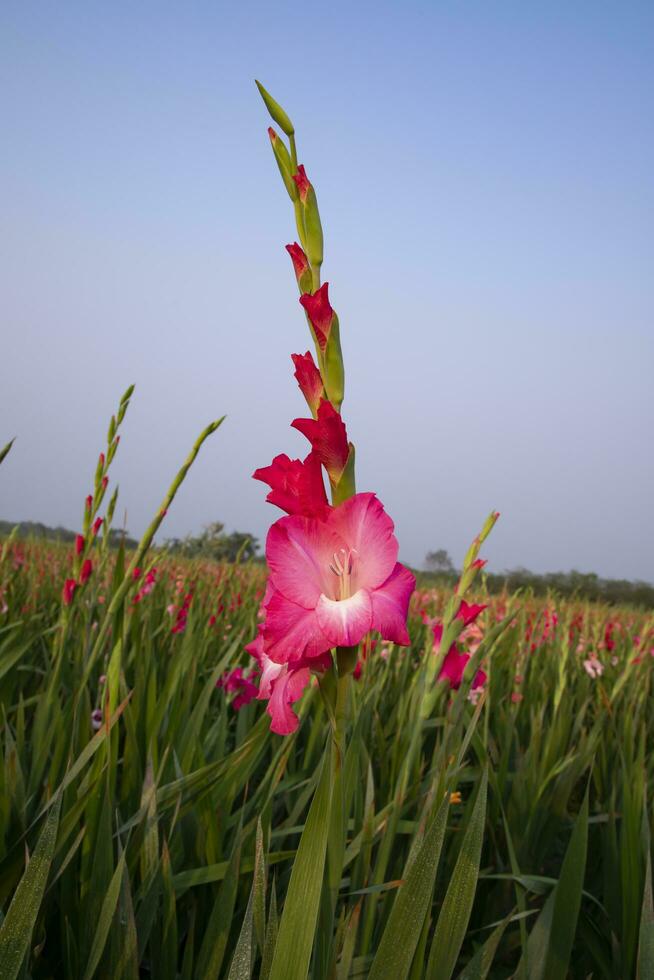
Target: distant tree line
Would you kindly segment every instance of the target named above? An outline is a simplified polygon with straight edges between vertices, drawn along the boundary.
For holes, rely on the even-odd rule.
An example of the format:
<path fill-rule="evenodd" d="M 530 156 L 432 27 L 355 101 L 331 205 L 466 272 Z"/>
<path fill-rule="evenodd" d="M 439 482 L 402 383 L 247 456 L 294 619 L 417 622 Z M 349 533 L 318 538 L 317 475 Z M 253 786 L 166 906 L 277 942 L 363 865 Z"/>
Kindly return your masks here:
<path fill-rule="evenodd" d="M 228 534 L 224 532 L 224 525 L 219 522 L 213 522 L 204 528 L 203 532 L 197 536 L 187 536 L 182 539 L 177 538 L 167 539 L 164 544 L 165 550 L 189 558 L 201 557 L 217 561 L 233 562 L 246 562 L 257 558 L 259 547 L 259 541 L 255 536 L 247 532 L 235 531 Z"/>
<path fill-rule="evenodd" d="M 613 605 L 628 604 L 654 609 L 654 585 L 646 582 L 603 578 L 594 573 L 584 573 L 576 571 L 537 574 L 525 568 L 518 568 L 500 573 L 487 573 L 486 580 L 489 592 L 496 594 L 505 590 L 512 592 L 518 589 L 528 589 L 534 594 L 540 596 L 553 592 L 565 597 L 577 597 L 581 599 L 606 602 Z M 445 549 L 428 552 L 425 558 L 426 571 L 419 573 L 420 585 L 432 583 L 455 584 L 458 574 L 448 553 Z"/>
<path fill-rule="evenodd" d="M 42 523 L 29 521 L 14 523 L 8 521 L 0 520 L 0 536 L 8 536 L 18 526 L 17 536 L 21 538 L 44 539 L 70 543 L 74 542 L 77 533 L 61 526 L 51 527 Z M 128 532 L 112 528 L 109 533 L 109 547 L 118 547 L 123 541 L 126 548 L 136 548 L 138 543 L 135 539 L 129 536 Z"/>
<path fill-rule="evenodd" d="M 163 551 L 189 558 L 201 557 L 217 561 L 231 562 L 256 560 L 259 549 L 259 541 L 255 536 L 247 532 L 236 531 L 225 534 L 223 523 L 215 522 L 206 527 L 199 536 L 188 535 L 184 538 L 170 538 L 164 542 Z M 73 543 L 77 533 L 61 526 L 51 527 L 39 522 L 18 522 L 17 536 L 24 539 L 51 540 L 66 543 Z M 123 542 L 126 549 L 135 549 L 139 543 L 125 531 L 111 529 L 109 533 L 109 547 L 117 547 Z M 9 535 L 16 525 L 8 521 L 0 521 L 0 537 Z"/>

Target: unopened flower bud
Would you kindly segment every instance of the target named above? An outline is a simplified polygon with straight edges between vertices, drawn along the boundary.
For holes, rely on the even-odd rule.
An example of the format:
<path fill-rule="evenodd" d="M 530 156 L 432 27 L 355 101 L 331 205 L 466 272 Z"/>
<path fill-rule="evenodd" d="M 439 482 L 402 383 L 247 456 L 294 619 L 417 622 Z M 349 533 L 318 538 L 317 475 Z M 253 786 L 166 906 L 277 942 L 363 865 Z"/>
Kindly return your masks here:
<path fill-rule="evenodd" d="M 285 246 L 291 258 L 298 286 L 302 294 L 307 293 L 311 290 L 312 284 L 312 280 L 311 269 L 307 257 L 305 253 L 299 244 L 297 242 Z"/>
<path fill-rule="evenodd" d="M 323 263 L 323 235 L 315 191 L 306 174 L 304 166 L 300 164 L 297 169 L 297 173 L 292 176 L 298 191 L 302 208 L 304 223 L 306 252 L 311 266 L 317 268 Z"/>
<path fill-rule="evenodd" d="M 92 573 L 93 569 L 92 562 L 90 558 L 84 560 L 80 573 L 79 580 L 80 586 L 83 586 L 88 580 Z"/>
<path fill-rule="evenodd" d="M 75 579 L 69 579 L 71 578 L 65 580 L 62 597 L 65 606 L 70 606 L 73 600 L 74 594 L 77 588 L 77 583 Z"/>
<path fill-rule="evenodd" d="M 283 109 L 270 95 L 257 79 L 255 81 L 260 94 L 272 119 L 279 125 L 283 132 L 289 137 L 294 135 L 294 127 L 289 117 Z"/>
<path fill-rule="evenodd" d="M 75 551 L 76 555 L 80 555 L 83 553 L 85 545 L 85 539 L 83 535 L 77 533 L 75 541 Z"/>
<path fill-rule="evenodd" d="M 295 354 L 291 355 L 295 369 L 294 375 L 311 411 L 314 418 L 316 418 L 321 399 L 324 398 L 324 388 L 322 378 L 310 352 L 308 351 L 303 355 Z"/>
<path fill-rule="evenodd" d="M 292 176 L 293 171 L 293 167 L 290 156 L 285 144 L 272 127 L 269 127 L 268 132 L 274 154 L 279 170 L 288 193 L 292 201 L 296 202 L 298 199 L 298 190 Z"/>

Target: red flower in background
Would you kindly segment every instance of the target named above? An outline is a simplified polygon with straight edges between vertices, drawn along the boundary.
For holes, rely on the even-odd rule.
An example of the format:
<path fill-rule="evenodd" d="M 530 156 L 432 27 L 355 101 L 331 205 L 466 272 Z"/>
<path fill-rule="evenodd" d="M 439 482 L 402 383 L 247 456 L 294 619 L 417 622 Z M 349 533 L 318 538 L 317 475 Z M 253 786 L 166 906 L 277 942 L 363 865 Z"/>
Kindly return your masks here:
<path fill-rule="evenodd" d="M 341 477 L 349 456 L 349 447 L 345 425 L 340 415 L 328 400 L 322 399 L 317 414 L 317 419 L 296 419 L 292 422 L 292 426 L 306 436 L 312 447 L 312 451 L 325 468 L 332 482 L 336 483 Z"/>
<path fill-rule="evenodd" d="M 461 600 L 461 604 L 457 613 L 456 618 L 463 621 L 464 627 L 466 627 L 475 621 L 480 614 L 487 608 L 487 604 L 482 605 L 474 604 L 468 604 L 465 600 Z"/>
<path fill-rule="evenodd" d="M 321 350 L 325 350 L 331 330 L 335 315 L 328 298 L 328 282 L 325 282 L 314 294 L 306 293 L 300 297 L 300 302 L 307 314 L 312 325 Z"/>
<path fill-rule="evenodd" d="M 65 579 L 63 590 L 63 601 L 65 605 L 69 606 L 72 602 L 74 594 L 78 586 L 77 580 L 71 578 Z"/>

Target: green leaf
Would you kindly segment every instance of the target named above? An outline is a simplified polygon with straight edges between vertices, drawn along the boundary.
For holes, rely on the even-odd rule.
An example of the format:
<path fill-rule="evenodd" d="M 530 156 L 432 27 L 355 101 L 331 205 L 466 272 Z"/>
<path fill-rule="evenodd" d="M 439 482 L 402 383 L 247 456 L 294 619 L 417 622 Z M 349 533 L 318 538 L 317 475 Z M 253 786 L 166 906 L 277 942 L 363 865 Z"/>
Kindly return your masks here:
<path fill-rule="evenodd" d="M 238 887 L 242 839 L 242 828 L 239 827 L 233 849 L 228 872 L 221 886 L 208 923 L 198 958 L 197 977 L 218 977 L 225 954 L 235 906 Z"/>
<path fill-rule="evenodd" d="M 34 851 L 16 891 L 6 916 L 0 927 L 0 980 L 14 980 L 18 975 L 31 939 L 32 934 L 43 896 L 55 848 L 61 804 L 61 794 L 58 794 L 49 812 L 39 837 Z"/>
<path fill-rule="evenodd" d="M 252 971 L 254 931 L 253 926 L 253 904 L 254 886 L 253 886 L 246 910 L 238 940 L 228 975 L 228 980 L 250 980 Z"/>
<path fill-rule="evenodd" d="M 467 928 L 476 892 L 483 841 L 487 791 L 487 770 L 483 774 L 470 820 L 465 832 L 457 860 L 440 913 L 431 947 L 426 974 L 427 980 L 449 980 L 454 971 Z"/>
<path fill-rule="evenodd" d="M 449 793 L 432 818 L 424 837 L 403 875 L 404 885 L 399 889 L 370 971 L 369 980 L 403 980 L 407 977 L 430 905 L 444 837 L 449 804 Z"/>
<path fill-rule="evenodd" d="M 588 788 L 568 846 L 558 882 L 548 897 L 529 937 L 527 949 L 527 980 L 565 980 L 572 948 L 581 901 L 586 860 L 588 824 Z M 517 975 L 521 977 L 525 974 L 524 956 L 519 965 Z"/>
<path fill-rule="evenodd" d="M 106 892 L 102 905 L 84 976 L 84 980 L 91 980 L 97 968 L 105 946 L 119 897 L 122 879 L 125 867 L 125 851 L 120 857 Z"/>
<path fill-rule="evenodd" d="M 654 905 L 652 875 L 651 844 L 646 803 L 643 809 L 643 843 L 646 855 L 646 872 L 641 912 L 637 966 L 637 980 L 647 980 L 647 978 L 654 977 Z"/>
<path fill-rule="evenodd" d="M 308 972 L 317 920 L 321 893 L 330 820 L 332 785 L 332 754 L 330 741 L 323 756 L 322 770 L 316 792 L 309 811 L 294 863 L 280 924 L 271 971 L 271 980 L 306 980 Z"/>
<path fill-rule="evenodd" d="M 485 980 L 490 970 L 497 948 L 508 925 L 513 920 L 513 913 L 511 913 L 499 923 L 483 945 L 477 950 L 472 958 L 458 976 L 458 980 Z"/>

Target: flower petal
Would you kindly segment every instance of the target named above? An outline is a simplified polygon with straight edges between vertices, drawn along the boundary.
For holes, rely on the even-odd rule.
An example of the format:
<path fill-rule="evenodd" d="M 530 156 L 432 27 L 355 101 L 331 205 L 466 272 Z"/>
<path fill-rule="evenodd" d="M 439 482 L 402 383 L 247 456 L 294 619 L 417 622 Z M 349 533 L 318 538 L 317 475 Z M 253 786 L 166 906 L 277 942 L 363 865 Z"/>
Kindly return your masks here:
<path fill-rule="evenodd" d="M 315 611 L 307 609 L 286 599 L 280 592 L 274 591 L 268 601 L 263 631 L 265 654 L 277 663 L 296 663 L 305 658 L 316 658 L 330 649 L 332 645 L 321 630 Z"/>
<path fill-rule="evenodd" d="M 304 668 L 294 671 L 285 666 L 281 675 L 273 682 L 271 695 L 267 711 L 271 717 L 271 731 L 281 735 L 292 734 L 298 727 L 298 719 L 290 705 L 299 699 L 310 678 L 310 672 L 308 668 Z"/>
<path fill-rule="evenodd" d="M 279 591 L 288 599 L 307 609 L 314 609 L 322 592 L 331 595 L 336 587 L 336 577 L 330 570 L 329 566 L 335 552 L 344 545 L 342 540 L 330 530 L 326 523 L 317 519 L 295 515 L 277 520 L 269 530 L 266 543 L 266 556 L 270 570 L 270 579 L 275 589 Z"/>
<path fill-rule="evenodd" d="M 372 604 L 370 594 L 367 589 L 360 589 L 348 599 L 336 600 L 321 595 L 316 608 L 316 615 L 318 623 L 329 642 L 329 646 L 352 646 L 358 643 L 371 628 L 372 616 Z"/>
<path fill-rule="evenodd" d="M 397 563 L 388 579 L 377 589 L 372 590 L 372 629 L 377 630 L 385 640 L 389 640 L 402 645 L 409 645 L 410 640 L 406 624 L 410 598 L 415 588 L 416 581 L 414 575 L 401 564 Z"/>
<path fill-rule="evenodd" d="M 399 547 L 394 532 L 394 525 L 381 503 L 373 493 L 358 493 L 327 514 L 326 522 L 330 529 L 346 541 L 348 549 L 356 551 L 353 569 L 353 589 L 365 588 L 374 589 L 383 584 L 392 573 L 397 561 Z"/>

